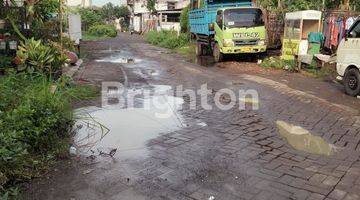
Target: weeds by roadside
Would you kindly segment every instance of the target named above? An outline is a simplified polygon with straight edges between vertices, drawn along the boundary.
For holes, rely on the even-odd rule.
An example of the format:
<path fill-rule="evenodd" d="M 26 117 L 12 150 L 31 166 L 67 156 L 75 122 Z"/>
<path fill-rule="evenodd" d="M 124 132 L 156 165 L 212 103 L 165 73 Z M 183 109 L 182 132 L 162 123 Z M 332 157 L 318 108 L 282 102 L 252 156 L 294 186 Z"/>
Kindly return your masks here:
<path fill-rule="evenodd" d="M 164 48 L 175 49 L 187 46 L 190 42 L 190 38 L 189 34 L 184 33 L 180 33 L 179 35 L 174 31 L 169 31 L 163 30 L 158 32 L 156 31 L 149 31 L 149 32 L 145 34 L 145 40 L 151 44 Z"/>
<path fill-rule="evenodd" d="M 98 25 L 91 26 L 89 30 L 84 33 L 84 35 L 83 39 L 86 40 L 94 40 L 107 38 L 116 37 L 117 35 L 117 31 L 115 27 L 116 26 L 111 25 L 101 24 L 96 24 Z"/>
<path fill-rule="evenodd" d="M 0 197 L 7 199 L 11 197 L 14 193 L 12 187 L 31 178 L 40 176 L 40 173 L 59 158 L 66 156 L 70 142 L 71 131 L 74 120 L 71 106 L 71 102 L 92 97 L 96 95 L 95 89 L 87 87 L 73 85 L 70 80 L 62 77 L 56 81 L 51 80 L 47 76 L 40 74 L 35 75 L 33 74 L 9 72 L 6 76 L 0 78 L 0 120 Z"/>
<path fill-rule="evenodd" d="M 293 72 L 297 70 L 296 67 L 296 63 L 297 62 L 289 60 L 291 61 L 284 60 L 279 57 L 267 57 L 269 58 L 265 58 L 260 65 L 261 67 L 265 68 L 282 69 Z"/>
<path fill-rule="evenodd" d="M 184 56 L 189 58 L 194 57 L 195 54 L 196 56 L 195 51 L 195 46 L 193 44 L 189 43 L 188 45 L 175 49 L 175 53 L 176 52 L 180 54 L 184 55 Z"/>

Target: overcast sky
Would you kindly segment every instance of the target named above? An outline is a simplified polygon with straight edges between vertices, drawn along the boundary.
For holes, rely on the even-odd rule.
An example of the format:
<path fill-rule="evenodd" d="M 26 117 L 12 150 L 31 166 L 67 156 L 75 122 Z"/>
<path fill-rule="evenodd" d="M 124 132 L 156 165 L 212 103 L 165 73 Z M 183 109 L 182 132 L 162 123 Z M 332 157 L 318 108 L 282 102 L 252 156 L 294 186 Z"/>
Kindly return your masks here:
<path fill-rule="evenodd" d="M 93 5 L 97 6 L 101 6 L 105 5 L 105 4 L 110 2 L 114 4 L 114 5 L 118 5 L 125 4 L 126 0 L 92 0 Z"/>

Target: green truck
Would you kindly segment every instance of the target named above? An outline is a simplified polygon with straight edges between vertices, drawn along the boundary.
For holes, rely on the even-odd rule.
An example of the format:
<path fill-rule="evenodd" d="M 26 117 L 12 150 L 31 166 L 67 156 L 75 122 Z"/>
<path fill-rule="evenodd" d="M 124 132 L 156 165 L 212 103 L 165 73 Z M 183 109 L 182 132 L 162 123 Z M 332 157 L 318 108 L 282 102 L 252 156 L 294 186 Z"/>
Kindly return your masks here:
<path fill-rule="evenodd" d="M 203 55 L 206 53 L 206 49 L 211 49 L 215 60 L 215 62 L 221 62 L 225 54 L 253 54 L 257 55 L 265 53 L 267 50 L 267 34 L 265 26 L 264 14 L 262 9 L 253 6 L 252 1 L 206 0 L 192 0 L 191 2 L 189 15 L 190 29 L 193 38 L 196 39 L 196 55 Z"/>

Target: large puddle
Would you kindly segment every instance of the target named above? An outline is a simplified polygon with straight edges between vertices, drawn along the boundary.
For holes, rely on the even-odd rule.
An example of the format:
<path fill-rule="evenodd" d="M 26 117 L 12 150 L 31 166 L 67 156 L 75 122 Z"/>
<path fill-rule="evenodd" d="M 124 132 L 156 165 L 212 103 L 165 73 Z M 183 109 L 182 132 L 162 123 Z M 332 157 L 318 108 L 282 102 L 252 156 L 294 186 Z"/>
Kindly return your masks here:
<path fill-rule="evenodd" d="M 141 60 L 139 59 L 132 58 L 132 56 L 131 55 L 126 53 L 127 52 L 120 52 L 122 53 L 115 54 L 105 58 L 96 60 L 94 61 L 98 62 L 113 63 L 124 64 L 132 64 L 141 62 Z"/>
<path fill-rule="evenodd" d="M 306 152 L 314 154 L 324 155 L 329 156 L 334 155 L 337 151 L 337 147 L 336 147 L 332 144 L 327 143 L 324 139 L 318 136 L 315 136 L 312 134 L 307 130 L 299 126 L 296 126 L 283 121 L 276 121 L 276 124 L 279 130 L 280 135 L 283 136 L 292 147 L 297 150 Z"/>
<path fill-rule="evenodd" d="M 96 155 L 107 154 L 116 149 L 115 158 L 127 158 L 137 156 L 146 156 L 148 152 L 146 145 L 148 141 L 157 137 L 162 134 L 169 133 L 180 129 L 185 126 L 182 117 L 178 111 L 182 106 L 184 99 L 166 95 L 166 91 L 172 87 L 166 86 L 158 85 L 153 87 L 155 95 L 145 99 L 141 99 L 142 103 L 140 107 L 133 107 L 122 109 L 110 106 L 105 108 L 90 107 L 77 110 L 76 113 L 79 118 L 76 124 L 77 129 L 77 133 L 74 139 L 75 146 L 79 154 L 87 156 Z"/>

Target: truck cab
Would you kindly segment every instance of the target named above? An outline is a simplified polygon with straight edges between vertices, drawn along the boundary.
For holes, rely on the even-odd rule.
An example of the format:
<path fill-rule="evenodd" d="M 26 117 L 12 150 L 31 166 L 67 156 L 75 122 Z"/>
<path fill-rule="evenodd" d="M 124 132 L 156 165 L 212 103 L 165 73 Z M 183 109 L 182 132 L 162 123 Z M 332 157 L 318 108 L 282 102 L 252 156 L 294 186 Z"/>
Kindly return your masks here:
<path fill-rule="evenodd" d="M 215 42 L 213 48 L 213 54 L 216 61 L 221 61 L 224 54 L 256 53 L 262 53 L 266 51 L 266 34 L 265 23 L 263 19 L 263 13 L 261 9 L 252 7 L 246 7 L 242 8 L 222 8 L 217 11 L 216 21 L 214 26 L 215 32 L 214 38 Z"/>
<path fill-rule="evenodd" d="M 201 55 L 205 53 L 204 49 L 209 48 L 212 50 L 214 58 L 216 62 L 221 62 L 225 54 L 260 54 L 266 52 L 267 48 L 267 34 L 265 26 L 264 13 L 260 8 L 254 7 L 252 1 L 239 0 L 235 1 L 213 0 L 202 0 L 202 3 L 196 4 L 197 0 L 192 0 L 191 6 L 191 10 L 189 13 L 191 35 L 196 39 L 196 51 L 197 55 Z"/>
<path fill-rule="evenodd" d="M 345 89 L 346 94 L 353 96 L 360 95 L 360 20 L 356 21 L 348 32 L 346 37 L 341 41 L 339 46 L 337 50 L 337 71 L 338 75 L 337 79 L 343 82 Z"/>

